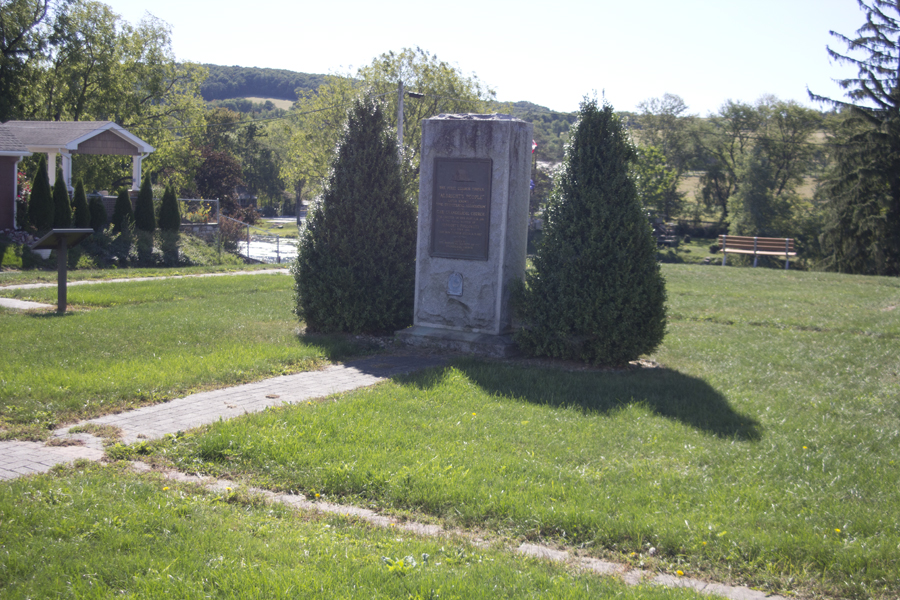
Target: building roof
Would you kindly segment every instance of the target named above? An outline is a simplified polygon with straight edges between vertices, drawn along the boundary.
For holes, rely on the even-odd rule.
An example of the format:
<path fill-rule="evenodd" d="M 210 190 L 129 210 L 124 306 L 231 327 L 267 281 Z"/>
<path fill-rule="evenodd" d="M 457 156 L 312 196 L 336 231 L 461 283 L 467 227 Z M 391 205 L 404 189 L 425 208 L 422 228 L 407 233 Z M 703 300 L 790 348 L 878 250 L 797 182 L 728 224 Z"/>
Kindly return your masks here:
<path fill-rule="evenodd" d="M 27 156 L 32 154 L 13 133 L 4 125 L 0 123 L 0 156 Z"/>
<path fill-rule="evenodd" d="M 155 148 L 112 121 L 10 121 L 2 125 L 30 151 L 60 151 L 65 150 L 77 154 L 80 144 L 108 131 L 134 147 L 136 154 L 153 152 Z"/>

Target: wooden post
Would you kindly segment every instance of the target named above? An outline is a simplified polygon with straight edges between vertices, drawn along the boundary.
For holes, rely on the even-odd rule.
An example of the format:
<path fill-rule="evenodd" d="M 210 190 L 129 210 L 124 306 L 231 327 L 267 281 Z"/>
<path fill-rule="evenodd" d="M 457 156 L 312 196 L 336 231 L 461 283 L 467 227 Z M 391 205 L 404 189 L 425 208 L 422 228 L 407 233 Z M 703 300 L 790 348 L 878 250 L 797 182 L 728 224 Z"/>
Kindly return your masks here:
<path fill-rule="evenodd" d="M 57 250 L 58 286 L 58 293 L 57 314 L 63 314 L 66 312 L 67 300 L 67 240 L 65 235 L 61 235 L 59 239 Z"/>

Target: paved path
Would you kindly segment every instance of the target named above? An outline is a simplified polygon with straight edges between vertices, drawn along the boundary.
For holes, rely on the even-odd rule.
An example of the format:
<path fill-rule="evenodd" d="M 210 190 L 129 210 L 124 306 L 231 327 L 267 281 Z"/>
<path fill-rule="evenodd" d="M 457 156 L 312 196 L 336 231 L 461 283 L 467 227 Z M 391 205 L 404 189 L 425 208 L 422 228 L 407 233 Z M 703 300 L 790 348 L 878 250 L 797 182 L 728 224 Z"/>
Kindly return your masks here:
<path fill-rule="evenodd" d="M 206 277 L 233 276 L 242 275 L 277 274 L 289 274 L 289 269 L 262 269 L 264 270 L 245 271 L 223 272 L 182 275 L 151 277 L 139 277 L 93 280 L 89 280 L 71 281 L 67 282 L 67 287 L 95 284 L 108 283 L 115 283 L 139 281 L 150 281 L 170 279 L 180 279 Z M 57 287 L 57 282 L 49 283 L 17 284 L 7 286 L 0 285 L 0 291 L 10 289 L 35 289 L 42 288 Z"/>
<path fill-rule="evenodd" d="M 141 439 L 153 439 L 216 421 L 263 410 L 267 407 L 299 402 L 372 385 L 397 375 L 444 364 L 446 359 L 439 357 L 409 356 L 376 356 L 329 367 L 323 370 L 276 377 L 253 383 L 196 394 L 139 409 L 92 419 L 85 422 L 118 426 L 122 431 L 124 442 L 129 444 Z M 54 464 L 71 462 L 79 458 L 98 460 L 103 456 L 102 440 L 88 434 L 69 434 L 70 425 L 54 432 L 50 444 L 72 441 L 83 445 L 57 446 L 36 442 L 0 442 L 0 480 L 48 471 Z"/>

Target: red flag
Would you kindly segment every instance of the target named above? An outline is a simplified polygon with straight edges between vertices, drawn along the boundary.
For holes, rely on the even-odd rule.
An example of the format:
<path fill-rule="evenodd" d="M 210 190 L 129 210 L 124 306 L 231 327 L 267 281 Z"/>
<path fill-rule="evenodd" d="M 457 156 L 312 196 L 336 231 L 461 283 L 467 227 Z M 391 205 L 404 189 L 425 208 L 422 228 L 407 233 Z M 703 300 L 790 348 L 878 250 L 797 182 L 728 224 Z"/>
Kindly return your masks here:
<path fill-rule="evenodd" d="M 533 139 L 532 144 L 532 153 L 534 153 L 537 147 L 537 144 Z"/>

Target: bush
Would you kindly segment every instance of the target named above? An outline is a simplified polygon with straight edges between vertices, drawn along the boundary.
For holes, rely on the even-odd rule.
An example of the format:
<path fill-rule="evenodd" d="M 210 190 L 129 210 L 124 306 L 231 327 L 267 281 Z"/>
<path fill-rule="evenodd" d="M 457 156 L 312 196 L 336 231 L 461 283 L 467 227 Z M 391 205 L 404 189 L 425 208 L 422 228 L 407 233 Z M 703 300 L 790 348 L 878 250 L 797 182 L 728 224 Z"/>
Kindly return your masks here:
<path fill-rule="evenodd" d="M 381 106 L 367 98 L 355 102 L 350 111 L 322 198 L 309 217 L 299 247 L 297 260 L 292 270 L 296 281 L 296 313 L 310 331 L 333 332 L 385 332 L 407 327 L 412 321 L 414 296 L 416 229 L 416 207 L 404 195 L 396 140 L 389 132 Z"/>
<path fill-rule="evenodd" d="M 145 176 L 138 195 L 134 215 L 135 228 L 140 231 L 151 233 L 156 230 L 156 222 L 153 203 L 153 195 L 152 186 L 149 176 Z"/>
<path fill-rule="evenodd" d="M 171 232 L 178 232 L 181 224 L 181 217 L 178 202 L 174 190 L 171 186 L 167 186 L 163 195 L 159 215 L 159 228 L 164 231 Z"/>
<path fill-rule="evenodd" d="M 134 215 L 131 202 L 129 195 L 128 190 L 123 188 L 119 191 L 117 199 L 115 203 L 112 219 L 113 229 L 114 233 L 120 233 L 130 231 L 134 223 Z"/>
<path fill-rule="evenodd" d="M 709 246 L 709 250 L 711 254 L 714 254 L 720 251 L 720 247 L 718 243 L 714 243 Z"/>
<path fill-rule="evenodd" d="M 41 155 L 35 177 L 32 184 L 32 189 L 28 205 L 28 224 L 39 232 L 49 231 L 53 226 L 53 206 L 47 169 L 46 157 Z"/>
<path fill-rule="evenodd" d="M 106 209 L 102 201 L 99 197 L 92 197 L 89 203 L 89 213 L 90 220 L 89 225 L 96 233 L 100 233 L 106 228 L 108 220 Z"/>
<path fill-rule="evenodd" d="M 82 180 L 79 179 L 76 184 L 73 200 L 73 213 L 74 226 L 77 228 L 87 228 L 91 227 L 91 213 L 87 201 Z"/>
<path fill-rule="evenodd" d="M 624 364 L 656 349 L 664 337 L 666 321 L 664 281 L 657 262 L 656 245 L 629 171 L 629 164 L 635 153 L 622 123 L 607 103 L 601 109 L 595 100 L 586 99 L 581 106 L 545 216 L 543 240 L 533 260 L 534 269 L 526 274 L 526 285 L 516 291 L 514 304 L 521 322 L 515 338 L 522 349 L 530 354 L 580 360 L 595 364 Z"/>
<path fill-rule="evenodd" d="M 57 169 L 55 182 L 53 188 L 52 196 L 53 204 L 53 228 L 70 228 L 72 225 L 72 212 L 67 188 L 63 178 L 62 171 Z"/>

